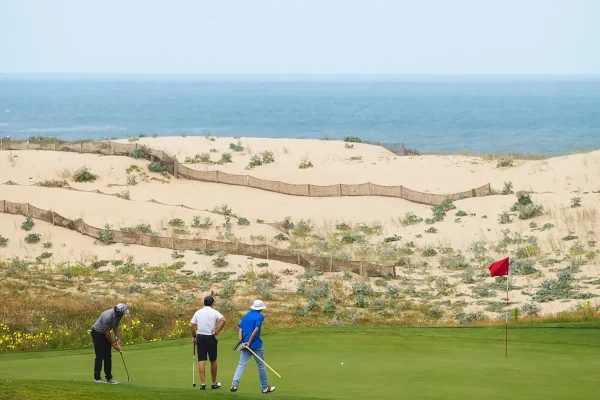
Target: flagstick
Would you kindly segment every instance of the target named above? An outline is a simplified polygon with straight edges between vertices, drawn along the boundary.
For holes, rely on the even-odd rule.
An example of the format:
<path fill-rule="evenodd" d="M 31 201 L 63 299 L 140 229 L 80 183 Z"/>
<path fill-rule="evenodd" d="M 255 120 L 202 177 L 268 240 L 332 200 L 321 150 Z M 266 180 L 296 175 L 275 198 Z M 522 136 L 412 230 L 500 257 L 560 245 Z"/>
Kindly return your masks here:
<path fill-rule="evenodd" d="M 509 296 L 509 275 L 507 272 L 507 282 L 506 301 L 505 322 L 505 334 L 506 338 L 505 343 L 505 357 L 507 357 L 508 339 L 508 316 Z"/>

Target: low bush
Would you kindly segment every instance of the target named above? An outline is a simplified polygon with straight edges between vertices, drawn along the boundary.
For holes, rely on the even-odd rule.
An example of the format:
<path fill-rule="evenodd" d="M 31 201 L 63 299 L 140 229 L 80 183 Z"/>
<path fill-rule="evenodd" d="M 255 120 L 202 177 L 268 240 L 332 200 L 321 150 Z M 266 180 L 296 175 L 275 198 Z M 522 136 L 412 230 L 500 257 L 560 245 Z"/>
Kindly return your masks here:
<path fill-rule="evenodd" d="M 73 180 L 77 182 L 94 182 L 97 178 L 98 180 L 98 176 L 92 173 L 88 167 L 82 167 L 76 171 L 73 176 Z"/>
<path fill-rule="evenodd" d="M 148 169 L 152 172 L 156 172 L 158 173 L 166 171 L 166 169 L 164 165 L 162 163 L 158 162 L 153 162 L 148 165 Z"/>

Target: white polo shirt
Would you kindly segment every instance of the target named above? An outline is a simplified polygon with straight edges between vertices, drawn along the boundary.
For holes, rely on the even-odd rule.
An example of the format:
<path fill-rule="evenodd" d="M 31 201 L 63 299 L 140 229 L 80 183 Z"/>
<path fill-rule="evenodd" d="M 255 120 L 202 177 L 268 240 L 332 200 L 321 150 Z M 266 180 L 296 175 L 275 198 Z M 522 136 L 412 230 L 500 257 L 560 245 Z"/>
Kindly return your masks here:
<path fill-rule="evenodd" d="M 190 322 L 197 325 L 197 335 L 213 335 L 217 322 L 221 320 L 223 316 L 220 312 L 209 306 L 205 306 L 196 312 Z"/>

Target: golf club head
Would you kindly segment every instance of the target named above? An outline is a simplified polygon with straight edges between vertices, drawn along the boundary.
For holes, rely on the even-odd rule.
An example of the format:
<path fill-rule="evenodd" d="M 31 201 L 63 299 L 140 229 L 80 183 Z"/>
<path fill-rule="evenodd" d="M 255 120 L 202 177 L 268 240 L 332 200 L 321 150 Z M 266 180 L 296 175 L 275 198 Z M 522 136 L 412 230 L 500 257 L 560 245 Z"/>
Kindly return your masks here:
<path fill-rule="evenodd" d="M 243 349 L 244 348 L 242 343 L 238 344 L 234 350 L 237 351 L 242 351 Z"/>

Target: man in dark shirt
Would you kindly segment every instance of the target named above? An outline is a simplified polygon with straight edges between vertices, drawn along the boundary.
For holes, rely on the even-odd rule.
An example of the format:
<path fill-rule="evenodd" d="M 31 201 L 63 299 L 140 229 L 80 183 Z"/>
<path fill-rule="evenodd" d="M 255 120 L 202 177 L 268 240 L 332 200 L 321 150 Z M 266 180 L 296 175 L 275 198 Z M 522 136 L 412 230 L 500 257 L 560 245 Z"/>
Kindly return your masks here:
<path fill-rule="evenodd" d="M 111 347 L 114 347 L 117 351 L 121 352 L 120 334 L 119 324 L 123 315 L 129 313 L 127 306 L 122 303 L 118 303 L 113 309 L 109 309 L 103 312 L 94 324 L 91 334 L 94 345 L 95 352 L 94 381 L 98 383 L 105 383 L 101 379 L 101 374 L 102 364 L 104 361 L 104 368 L 106 383 L 115 384 L 120 383 L 114 379 L 112 375 L 112 358 Z M 113 329 L 115 336 L 114 340 L 110 333 Z"/>
<path fill-rule="evenodd" d="M 238 390 L 238 385 L 247 364 L 253 354 L 244 348 L 249 348 L 264 361 L 264 354 L 263 343 L 260 336 L 263 321 L 265 317 L 261 313 L 266 307 L 262 300 L 255 300 L 249 312 L 243 317 L 239 325 L 239 340 L 243 341 L 239 364 L 235 372 L 231 388 L 232 393 Z M 259 372 L 259 377 L 262 393 L 269 393 L 275 391 L 275 387 L 268 386 L 267 375 L 265 365 L 262 361 L 255 357 Z"/>

